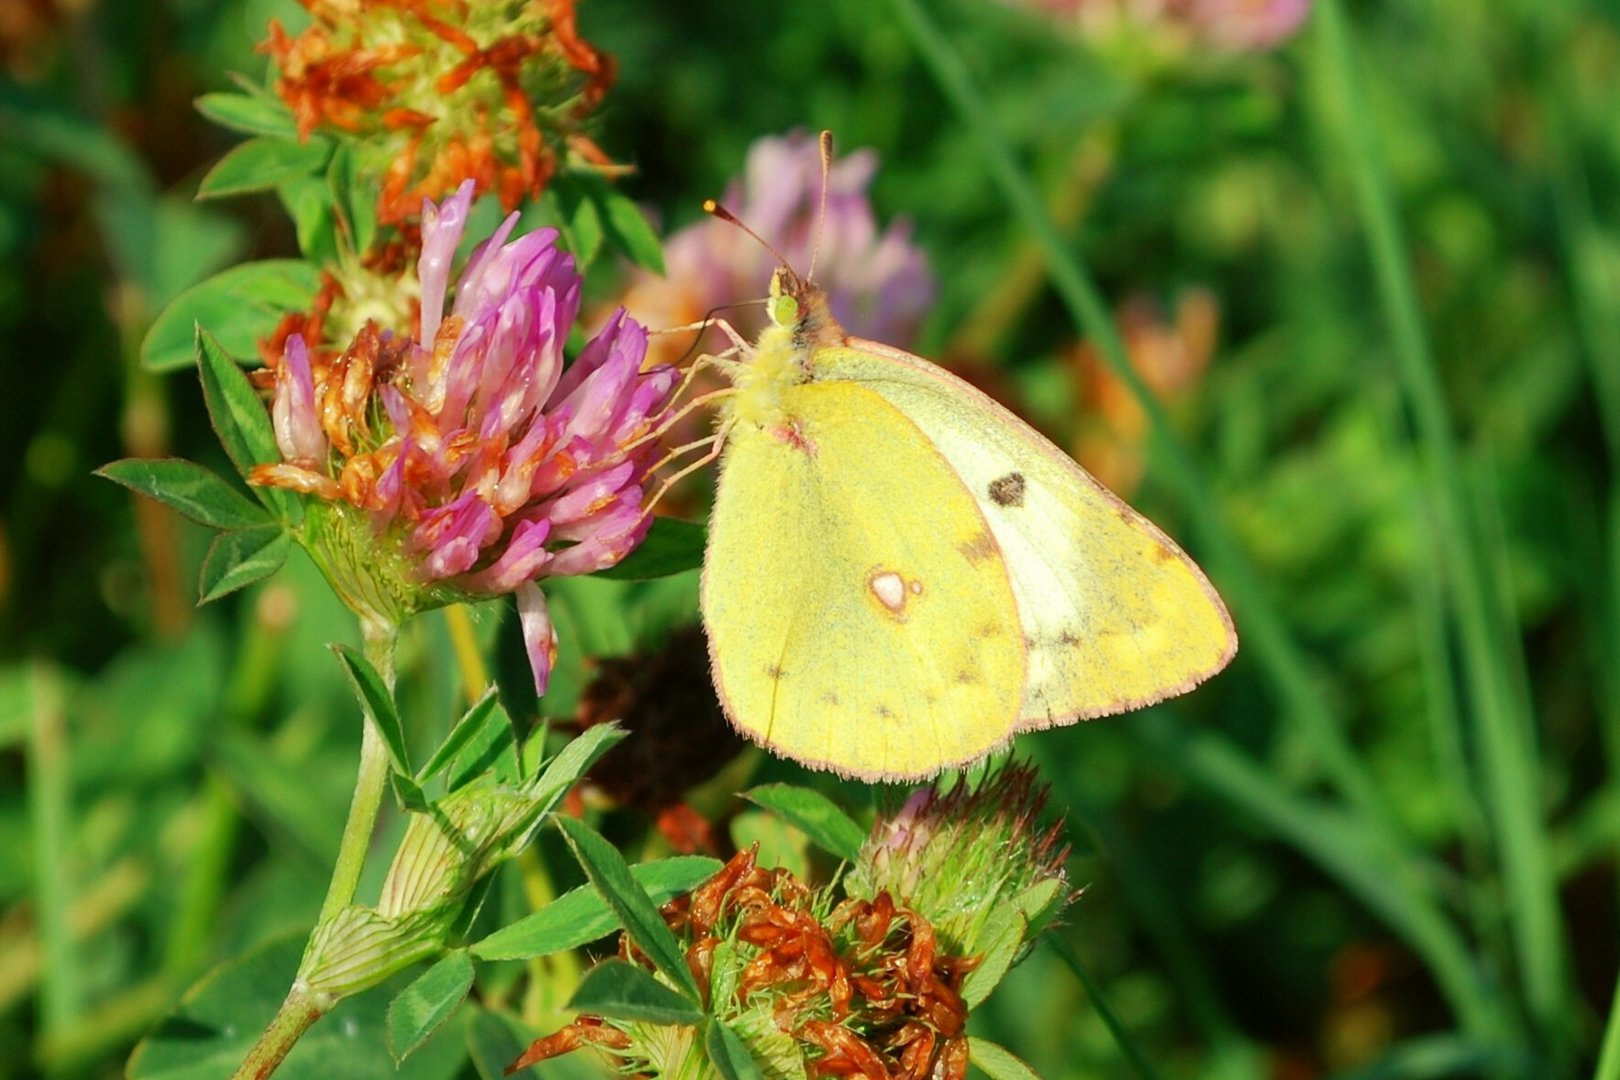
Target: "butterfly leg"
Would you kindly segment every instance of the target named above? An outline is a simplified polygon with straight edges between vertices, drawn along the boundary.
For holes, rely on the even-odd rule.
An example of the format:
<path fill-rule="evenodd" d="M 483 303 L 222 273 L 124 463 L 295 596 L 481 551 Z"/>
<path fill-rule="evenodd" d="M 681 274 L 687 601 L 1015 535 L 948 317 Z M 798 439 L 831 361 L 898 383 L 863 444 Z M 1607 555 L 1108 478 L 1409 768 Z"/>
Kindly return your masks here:
<path fill-rule="evenodd" d="M 705 444 L 709 444 L 709 451 L 661 482 L 659 487 L 643 508 L 643 515 L 650 515 L 657 504 L 680 480 L 715 460 L 721 452 L 722 442 L 721 437 L 717 434 L 674 449 L 660 462 L 654 468 L 660 467 L 681 454 Z"/>

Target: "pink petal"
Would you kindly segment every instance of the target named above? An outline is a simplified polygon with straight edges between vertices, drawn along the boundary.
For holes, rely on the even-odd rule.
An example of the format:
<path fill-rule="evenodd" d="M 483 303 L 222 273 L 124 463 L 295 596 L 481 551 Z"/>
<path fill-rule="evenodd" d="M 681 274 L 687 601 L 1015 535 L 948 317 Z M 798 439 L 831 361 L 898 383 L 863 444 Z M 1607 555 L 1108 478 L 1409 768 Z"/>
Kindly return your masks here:
<path fill-rule="evenodd" d="M 582 478 L 576 476 L 573 488 L 546 507 L 547 516 L 562 526 L 584 518 L 601 510 L 629 483 L 637 470 L 634 462 L 626 461 L 596 475 Z"/>
<path fill-rule="evenodd" d="M 570 528 L 560 528 L 553 533 L 552 540 L 569 539 L 571 534 L 580 540 L 573 546 L 555 551 L 547 568 L 549 576 L 564 576 L 594 572 L 617 564 L 641 543 L 651 526 L 652 515 L 643 511 L 637 498 L 613 505 L 594 516 L 576 523 Z"/>
<path fill-rule="evenodd" d="M 473 199 L 476 182 L 470 178 L 461 184 L 456 193 L 437 206 L 424 199 L 422 223 L 422 251 L 418 265 L 418 277 L 421 288 L 421 315 L 418 339 L 426 348 L 431 349 L 441 321 L 452 261 L 466 224 L 467 213 Z"/>
<path fill-rule="evenodd" d="M 557 658 L 558 639 L 550 619 L 544 595 L 538 585 L 528 582 L 517 587 L 516 594 L 521 627 L 526 649 L 534 676 L 537 694 L 543 696 L 549 682 L 549 677 Z"/>
<path fill-rule="evenodd" d="M 511 592 L 521 584 L 539 579 L 551 556 L 544 547 L 551 530 L 551 522 L 542 519 L 519 521 L 506 547 L 497 560 L 486 569 L 467 577 L 463 583 L 469 590 L 494 594 Z"/>
<path fill-rule="evenodd" d="M 497 539 L 502 529 L 500 517 L 473 492 L 468 492 L 450 503 L 430 510 L 411 537 L 413 546 L 429 553 L 422 566 L 423 573 L 431 581 L 465 572 L 476 562 L 483 547 Z"/>

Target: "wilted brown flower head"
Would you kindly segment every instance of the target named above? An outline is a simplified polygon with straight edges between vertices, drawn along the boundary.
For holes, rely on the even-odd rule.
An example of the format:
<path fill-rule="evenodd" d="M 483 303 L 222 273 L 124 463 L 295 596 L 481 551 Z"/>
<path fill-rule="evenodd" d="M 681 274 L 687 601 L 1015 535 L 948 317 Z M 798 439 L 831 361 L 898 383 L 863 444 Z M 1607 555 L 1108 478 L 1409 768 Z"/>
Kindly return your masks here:
<path fill-rule="evenodd" d="M 664 906 L 663 918 L 685 948 L 686 961 L 712 1012 L 734 1029 L 768 1076 L 815 1078 L 841 1076 L 950 1080 L 966 1076 L 968 1050 L 962 980 L 979 962 L 943 951 L 928 920 L 885 894 L 832 904 L 826 891 L 813 891 L 786 870 L 760 868 L 752 849 L 738 854 L 707 883 Z M 699 1039 L 670 1037 L 669 1029 L 588 1016 L 535 1043 L 509 1071 L 588 1045 L 607 1054 L 626 1070 L 660 1076 L 698 1075 L 705 1066 Z M 620 954 L 633 962 L 648 963 L 624 937 Z"/>
<path fill-rule="evenodd" d="M 581 731 L 605 722 L 619 722 L 629 734 L 596 762 L 586 776 L 618 804 L 632 806 L 652 816 L 659 830 L 679 852 L 718 853 L 719 843 L 709 822 L 683 801 L 687 792 L 709 780 L 746 746 L 726 721 L 709 675 L 707 646 L 700 627 L 690 626 L 673 631 L 658 649 L 599 661 L 594 677 L 582 693 L 575 719 Z"/>
<path fill-rule="evenodd" d="M 573 0 L 299 0 L 312 16 L 311 26 L 294 36 L 273 20 L 265 47 L 279 69 L 276 90 L 295 114 L 301 136 L 327 128 L 363 138 L 362 163 L 384 176 L 377 216 L 389 224 L 418 213 L 424 198 L 438 200 L 473 178 L 479 192 L 495 191 L 508 210 L 542 191 L 557 167 L 560 147 L 602 165 L 606 160 L 580 129 L 581 120 L 598 104 L 615 77 L 613 59 L 584 41 L 577 32 Z"/>

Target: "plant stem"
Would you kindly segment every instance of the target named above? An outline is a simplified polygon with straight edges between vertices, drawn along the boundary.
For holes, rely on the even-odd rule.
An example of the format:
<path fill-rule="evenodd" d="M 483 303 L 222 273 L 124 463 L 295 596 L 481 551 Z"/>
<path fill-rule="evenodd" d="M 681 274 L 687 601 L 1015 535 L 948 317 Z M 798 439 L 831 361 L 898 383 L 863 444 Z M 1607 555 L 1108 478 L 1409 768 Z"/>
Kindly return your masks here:
<path fill-rule="evenodd" d="M 1305 798 L 1268 781 L 1263 770 L 1226 741 L 1207 730 L 1177 725 L 1160 709 L 1147 713 L 1131 731 L 1151 748 L 1155 757 L 1172 763 L 1197 782 L 1250 813 L 1342 884 L 1356 899 L 1388 925 L 1421 956 L 1465 1031 L 1475 1038 L 1486 1041 L 1502 1032 L 1501 1010 L 1458 929 L 1431 895 L 1432 883 L 1414 879 L 1411 862 L 1377 860 L 1367 846 L 1378 842 L 1342 811 Z"/>
<path fill-rule="evenodd" d="M 1100 985 L 1092 976 L 1066 941 L 1053 935 L 1046 939 L 1049 946 L 1078 978 L 1098 1015 L 1108 1029 L 1115 1042 L 1142 1080 L 1159 1080 L 1160 1075 L 1119 1019 L 1108 1003 Z"/>
<path fill-rule="evenodd" d="M 233 1080 L 264 1080 L 277 1069 L 299 1039 L 326 1012 L 307 989 L 295 984 L 280 1007 L 275 1017 L 233 1075 Z"/>
<path fill-rule="evenodd" d="M 317 922 L 317 929 L 353 903 L 390 773 L 390 758 L 375 723 L 362 723 L 362 745 L 356 784 L 327 895 Z M 300 1037 L 337 1002 L 313 994 L 300 982 L 295 982 L 276 1014 L 234 1075 L 232 1080 L 263 1080 L 275 1071 Z M 365 654 L 391 693 L 395 678 L 393 662 L 398 630 L 394 623 L 378 619 L 361 618 Z"/>
<path fill-rule="evenodd" d="M 326 922 L 353 902 L 387 783 L 391 763 L 382 738 L 374 723 L 363 723 L 361 753 L 355 789 L 329 888 L 318 919 L 318 924 Z M 391 692 L 394 684 L 393 653 L 398 629 L 392 625 L 363 619 L 364 651 L 367 659 L 376 669 Z"/>
<path fill-rule="evenodd" d="M 68 919 L 72 896 L 64 853 L 71 850 L 71 785 L 68 744 L 61 686 L 55 670 L 37 661 L 29 674 L 28 791 L 35 872 L 34 895 L 42 960 L 39 1008 L 43 1035 L 49 1036 L 71 1025 L 82 1012 L 83 998 L 79 964 Z"/>
<path fill-rule="evenodd" d="M 1620 1080 L 1620 981 L 1617 982 L 1610 1009 L 1598 1062 L 1594 1075 L 1594 1080 Z"/>

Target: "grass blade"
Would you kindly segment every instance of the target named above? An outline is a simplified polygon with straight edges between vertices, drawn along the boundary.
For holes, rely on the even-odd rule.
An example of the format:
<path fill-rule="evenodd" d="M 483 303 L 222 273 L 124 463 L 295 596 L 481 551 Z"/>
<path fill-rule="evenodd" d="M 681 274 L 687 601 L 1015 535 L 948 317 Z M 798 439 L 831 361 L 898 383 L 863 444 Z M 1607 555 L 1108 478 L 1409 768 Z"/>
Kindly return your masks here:
<path fill-rule="evenodd" d="M 1546 1048 L 1567 1047 L 1566 944 L 1540 803 L 1539 761 L 1530 718 L 1524 715 L 1506 673 L 1523 659 L 1503 656 L 1505 635 L 1495 623 L 1484 576 L 1489 572 L 1469 510 L 1470 501 L 1447 405 L 1427 336 L 1397 212 L 1358 81 L 1348 28 L 1338 0 L 1323 0 L 1315 9 L 1319 73 L 1324 85 L 1327 134 L 1338 144 L 1355 187 L 1359 214 L 1393 345 L 1393 357 L 1414 422 L 1417 447 L 1425 467 L 1433 523 L 1433 556 L 1446 573 L 1476 725 L 1485 798 L 1492 817 L 1526 1002 Z"/>
<path fill-rule="evenodd" d="M 29 815 L 34 851 L 34 889 L 42 956 L 40 987 L 41 1034 L 44 1039 L 73 1025 L 83 1006 L 80 970 L 67 917 L 71 905 L 65 853 L 73 849 L 70 841 L 71 791 L 66 723 L 60 686 L 55 672 L 43 664 L 35 664 L 30 673 L 29 722 L 27 747 Z"/>
<path fill-rule="evenodd" d="M 1049 935 L 1046 940 L 1050 947 L 1080 981 L 1090 1001 L 1119 1048 L 1139 1076 L 1146 1080 L 1158 1080 L 1159 1074 L 1108 1003 L 1100 986 L 1066 941 Z"/>

